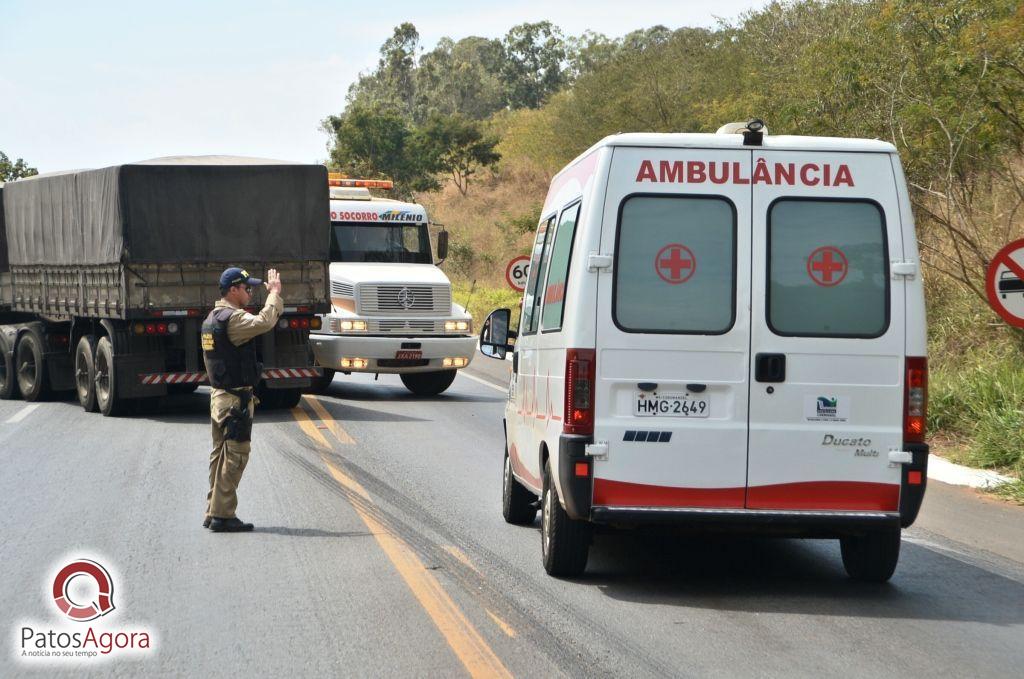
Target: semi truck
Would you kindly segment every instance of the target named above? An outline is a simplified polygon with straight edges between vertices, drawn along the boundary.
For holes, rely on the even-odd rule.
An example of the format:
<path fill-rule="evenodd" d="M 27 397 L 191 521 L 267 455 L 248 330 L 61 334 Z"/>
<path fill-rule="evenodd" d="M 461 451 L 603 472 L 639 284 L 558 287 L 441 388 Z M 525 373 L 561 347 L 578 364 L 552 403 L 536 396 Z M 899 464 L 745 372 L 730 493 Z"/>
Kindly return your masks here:
<path fill-rule="evenodd" d="M 207 381 L 199 338 L 201 323 L 220 295 L 218 281 L 222 270 L 237 265 L 259 278 L 271 267 L 281 272 L 285 310 L 275 329 L 255 339 L 264 371 L 257 392 L 263 407 L 292 407 L 320 373 L 311 363 L 307 337 L 321 323 L 318 315 L 328 311 L 328 202 L 323 187 L 327 180 L 324 166 L 225 156 L 160 158 L 99 169 L 46 174 L 7 183 L 0 188 L 0 398 L 39 401 L 56 394 L 74 392 L 83 408 L 107 416 L 155 409 L 166 394 L 192 391 Z M 262 306 L 267 290 L 255 290 L 250 312 Z"/>
<path fill-rule="evenodd" d="M 391 190 L 391 180 L 355 179 L 331 172 L 329 178 L 330 210 L 330 313 L 323 315 L 321 327 L 311 333 L 311 348 L 324 376 L 314 382 L 317 389 L 326 390 L 336 372 L 351 373 L 397 374 L 411 393 L 426 396 L 438 395 L 451 385 L 458 369 L 468 366 L 476 349 L 471 315 L 453 300 L 451 282 L 435 263 L 426 211 L 421 204 L 374 197 L 369 189 Z M 447 253 L 447 231 L 437 233 L 437 261 L 442 263 Z"/>

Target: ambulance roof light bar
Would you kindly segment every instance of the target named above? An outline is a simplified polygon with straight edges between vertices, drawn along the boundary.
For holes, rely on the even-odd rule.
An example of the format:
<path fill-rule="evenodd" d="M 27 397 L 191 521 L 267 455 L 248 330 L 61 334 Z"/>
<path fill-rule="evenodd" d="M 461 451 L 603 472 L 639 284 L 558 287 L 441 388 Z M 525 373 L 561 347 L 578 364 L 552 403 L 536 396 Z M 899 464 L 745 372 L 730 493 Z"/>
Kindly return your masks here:
<path fill-rule="evenodd" d="M 356 179 L 350 178 L 341 173 L 328 172 L 328 184 L 332 187 L 361 188 L 389 190 L 393 189 L 393 181 L 389 180 L 361 179 Z"/>

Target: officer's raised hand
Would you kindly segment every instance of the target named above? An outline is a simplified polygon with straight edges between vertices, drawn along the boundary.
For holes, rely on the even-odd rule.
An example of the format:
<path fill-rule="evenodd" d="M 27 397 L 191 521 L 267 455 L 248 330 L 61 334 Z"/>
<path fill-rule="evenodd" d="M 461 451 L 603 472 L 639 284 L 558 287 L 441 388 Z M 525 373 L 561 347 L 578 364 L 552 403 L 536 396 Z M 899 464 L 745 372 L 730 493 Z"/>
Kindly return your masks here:
<path fill-rule="evenodd" d="M 281 281 L 279 273 L 276 269 L 269 269 L 267 275 L 267 279 L 265 283 L 265 286 L 269 292 L 275 292 L 279 294 L 281 293 Z"/>

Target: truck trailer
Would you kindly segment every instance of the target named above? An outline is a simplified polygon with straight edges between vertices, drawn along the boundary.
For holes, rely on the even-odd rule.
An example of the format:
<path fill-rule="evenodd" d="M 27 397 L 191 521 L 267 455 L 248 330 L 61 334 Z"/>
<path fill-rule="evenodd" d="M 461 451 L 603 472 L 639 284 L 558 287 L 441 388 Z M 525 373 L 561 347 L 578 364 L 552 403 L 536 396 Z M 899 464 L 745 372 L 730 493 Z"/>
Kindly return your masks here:
<path fill-rule="evenodd" d="M 151 410 L 165 394 L 193 391 L 207 380 L 198 336 L 201 323 L 219 297 L 219 274 L 230 266 L 240 266 L 259 278 L 271 267 L 281 272 L 285 310 L 275 330 L 256 339 L 264 374 L 257 391 L 264 407 L 292 407 L 321 372 L 311 364 L 308 335 L 321 324 L 318 315 L 329 311 L 329 225 L 324 166 L 240 157 L 205 156 L 161 158 L 99 169 L 52 173 L 7 183 L 0 188 L 0 398 L 38 401 L 57 393 L 74 391 L 84 409 L 108 416 L 125 412 L 132 404 Z M 266 290 L 254 290 L 253 313 L 264 303 Z"/>

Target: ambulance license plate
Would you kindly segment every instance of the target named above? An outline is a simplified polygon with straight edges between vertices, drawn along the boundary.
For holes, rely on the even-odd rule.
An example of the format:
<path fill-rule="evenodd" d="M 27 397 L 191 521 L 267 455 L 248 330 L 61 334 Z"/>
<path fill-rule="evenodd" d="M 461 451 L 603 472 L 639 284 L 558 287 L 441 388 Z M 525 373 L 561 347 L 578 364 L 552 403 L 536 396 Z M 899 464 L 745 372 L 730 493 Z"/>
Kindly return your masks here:
<path fill-rule="evenodd" d="M 639 417 L 667 417 L 708 418 L 710 411 L 710 401 L 706 398 L 692 398 L 684 394 L 676 393 L 660 393 L 654 394 L 642 392 L 638 392 L 636 397 L 634 414 Z"/>
<path fill-rule="evenodd" d="M 396 352 L 395 359 L 403 360 L 422 359 L 422 350 L 398 350 Z"/>

